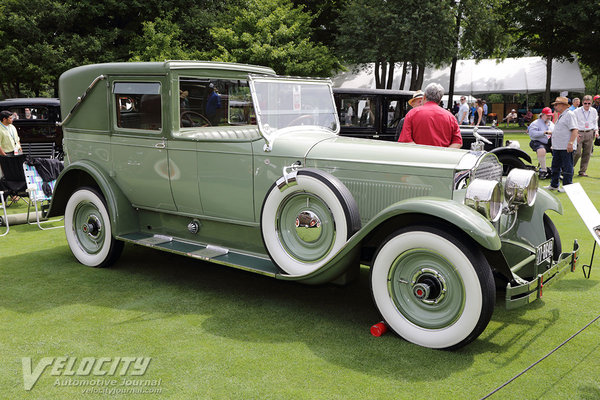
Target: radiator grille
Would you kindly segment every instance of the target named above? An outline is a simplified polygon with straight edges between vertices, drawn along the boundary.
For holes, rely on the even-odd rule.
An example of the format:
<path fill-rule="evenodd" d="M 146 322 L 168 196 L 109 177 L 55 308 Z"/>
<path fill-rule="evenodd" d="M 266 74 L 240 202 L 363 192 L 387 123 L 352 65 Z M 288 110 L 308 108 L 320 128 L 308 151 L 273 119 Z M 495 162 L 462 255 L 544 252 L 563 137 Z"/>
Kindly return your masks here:
<path fill-rule="evenodd" d="M 431 195 L 432 187 L 428 185 L 369 181 L 350 179 L 341 179 L 353 195 L 357 203 L 359 210 L 362 224 L 367 222 L 383 209 L 388 206 L 404 199 Z"/>

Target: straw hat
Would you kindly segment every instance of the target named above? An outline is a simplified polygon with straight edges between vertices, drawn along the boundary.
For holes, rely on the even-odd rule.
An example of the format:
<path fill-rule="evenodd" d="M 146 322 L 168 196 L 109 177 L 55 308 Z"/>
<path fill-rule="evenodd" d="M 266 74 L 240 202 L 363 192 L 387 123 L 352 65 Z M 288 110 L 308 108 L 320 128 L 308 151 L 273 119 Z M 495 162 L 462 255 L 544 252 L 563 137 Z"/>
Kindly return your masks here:
<path fill-rule="evenodd" d="M 551 103 L 551 105 L 562 104 L 569 106 L 569 102 L 567 98 L 565 97 L 560 96 L 556 98 L 555 102 Z"/>
<path fill-rule="evenodd" d="M 414 93 L 412 98 L 409 100 L 408 101 L 409 105 L 412 107 L 415 100 L 424 98 L 424 93 L 420 90 L 419 90 Z"/>

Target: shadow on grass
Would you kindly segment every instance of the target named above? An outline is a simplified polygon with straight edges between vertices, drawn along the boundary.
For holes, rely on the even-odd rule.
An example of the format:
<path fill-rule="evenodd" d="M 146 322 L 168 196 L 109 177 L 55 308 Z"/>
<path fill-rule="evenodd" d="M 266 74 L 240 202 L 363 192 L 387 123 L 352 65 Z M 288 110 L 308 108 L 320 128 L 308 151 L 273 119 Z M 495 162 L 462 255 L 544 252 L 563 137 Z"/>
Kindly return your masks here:
<path fill-rule="evenodd" d="M 111 269 L 88 268 L 77 263 L 65 244 L 46 251 L 1 258 L 3 278 L 0 282 L 0 302 L 3 308 L 22 313 L 34 313 L 74 304 L 80 304 L 141 312 L 149 314 L 122 321 L 92 321 L 103 325 L 130 323 L 141 319 L 163 319 L 170 316 L 193 314 L 207 316 L 201 326 L 207 333 L 239 341 L 270 343 L 303 343 L 317 356 L 331 363 L 372 375 L 411 381 L 436 381 L 470 367 L 473 362 L 473 352 L 449 352 L 426 349 L 406 342 L 391 333 L 377 339 L 369 334 L 369 327 L 378 321 L 378 313 L 370 296 L 368 270 L 363 269 L 359 280 L 345 287 L 331 285 L 311 286 L 274 279 L 141 247 L 127 245 L 119 262 Z M 157 312 L 166 316 L 157 318 Z"/>

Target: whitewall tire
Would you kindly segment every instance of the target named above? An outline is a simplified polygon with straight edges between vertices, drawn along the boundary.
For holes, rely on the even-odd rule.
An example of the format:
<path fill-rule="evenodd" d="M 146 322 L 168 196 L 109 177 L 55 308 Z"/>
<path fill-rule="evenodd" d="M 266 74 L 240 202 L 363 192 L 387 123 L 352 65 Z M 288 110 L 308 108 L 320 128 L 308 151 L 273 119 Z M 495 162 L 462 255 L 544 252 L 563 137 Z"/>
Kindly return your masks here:
<path fill-rule="evenodd" d="M 113 264 L 120 255 L 123 248 L 123 242 L 113 239 L 111 231 L 111 223 L 107 208 L 101 195 L 94 188 L 83 188 L 74 192 L 68 200 L 65 211 L 65 230 L 67 241 L 72 252 L 79 262 L 87 266 L 96 267 L 105 267 Z"/>
<path fill-rule="evenodd" d="M 376 254 L 371 273 L 371 284 L 374 301 L 387 324 L 399 335 L 410 342 L 429 348 L 448 349 L 461 347 L 478 337 L 488 324 L 493 311 L 495 300 L 495 286 L 490 266 L 479 250 L 470 243 L 464 242 L 453 235 L 432 227 L 420 226 L 401 229 L 389 238 L 380 248 Z"/>
<path fill-rule="evenodd" d="M 349 191 L 338 179 L 327 173 L 314 169 L 301 169 L 297 174 L 293 185 L 283 185 L 281 189 L 275 183 L 269 190 L 264 201 L 261 216 L 261 230 L 265 246 L 272 259 L 282 270 L 291 275 L 299 276 L 306 275 L 317 270 L 331 260 L 353 234 L 360 229 L 360 220 L 356 203 Z"/>

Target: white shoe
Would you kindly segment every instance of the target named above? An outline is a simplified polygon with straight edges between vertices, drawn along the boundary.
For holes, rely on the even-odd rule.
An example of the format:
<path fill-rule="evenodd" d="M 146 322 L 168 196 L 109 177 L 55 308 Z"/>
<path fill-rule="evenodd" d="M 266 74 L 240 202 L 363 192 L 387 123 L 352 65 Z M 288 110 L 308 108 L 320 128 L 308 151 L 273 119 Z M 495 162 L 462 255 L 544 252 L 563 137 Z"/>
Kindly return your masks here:
<path fill-rule="evenodd" d="M 559 188 L 551 186 L 552 185 L 547 185 L 549 186 L 545 186 L 544 189 L 551 191 L 557 191 Z"/>

